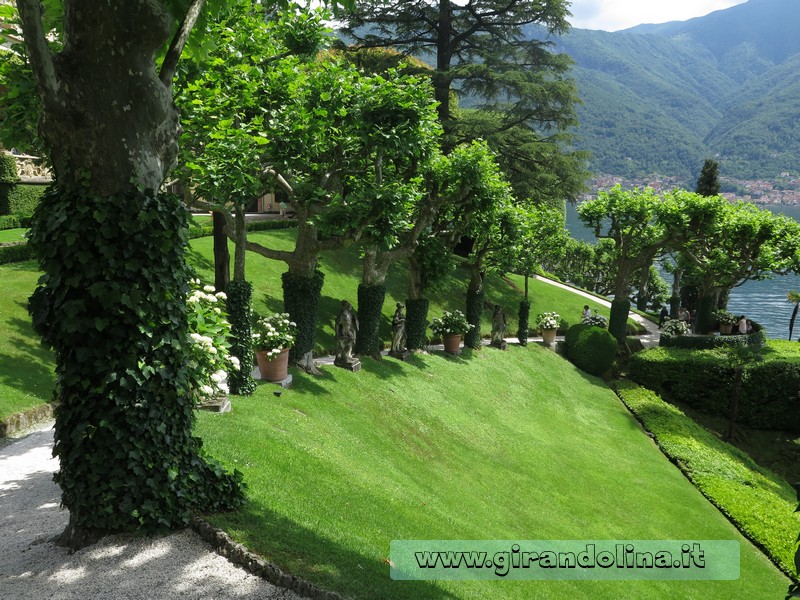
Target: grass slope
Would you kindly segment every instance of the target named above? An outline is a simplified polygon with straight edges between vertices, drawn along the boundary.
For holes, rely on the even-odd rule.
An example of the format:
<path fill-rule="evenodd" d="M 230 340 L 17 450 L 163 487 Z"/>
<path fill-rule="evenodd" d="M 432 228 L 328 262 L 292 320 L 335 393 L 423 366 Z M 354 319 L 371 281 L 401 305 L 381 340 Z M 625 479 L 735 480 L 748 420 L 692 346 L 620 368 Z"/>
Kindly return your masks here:
<path fill-rule="evenodd" d="M 238 512 L 214 516 L 213 521 L 251 548 L 295 574 L 355 598 L 428 599 L 455 598 L 495 599 L 544 598 L 775 598 L 784 593 L 789 583 L 663 456 L 616 397 L 601 381 L 581 373 L 556 354 L 535 345 L 503 352 L 487 349 L 455 359 L 438 355 L 416 356 L 410 363 L 365 361 L 363 370 L 356 374 L 330 367 L 320 379 L 295 373 L 295 386 L 276 398 L 271 385 L 260 385 L 254 397 L 235 399 L 233 414 L 200 416 L 199 430 L 210 453 L 243 472 L 248 485 L 248 503 Z M 736 582 L 393 582 L 389 577 L 389 543 L 403 539 L 735 539 L 741 542 L 741 578 Z"/>
<path fill-rule="evenodd" d="M 35 262 L 27 262 L 0 266 L 0 419 L 49 401 L 54 380 L 52 355 L 40 346 L 32 330 L 27 312 L 27 299 L 34 289 L 39 276 Z M 318 333 L 317 354 L 328 354 L 334 348 L 333 323 L 343 297 L 355 303 L 361 268 L 357 248 L 352 247 L 341 251 L 323 253 L 321 264 L 326 276 L 320 313 L 320 328 Z M 283 310 L 281 276 L 286 269 L 285 264 L 247 253 L 247 278 L 254 283 L 255 309 L 262 314 Z M 585 299 L 560 289 L 531 280 L 532 317 L 539 312 L 555 310 L 570 321 L 577 321 Z M 431 296 L 431 318 L 440 315 L 446 309 L 465 309 L 466 274 L 458 272 L 452 274 Z M 487 299 L 501 303 L 505 309 L 509 320 L 508 336 L 516 335 L 518 304 L 522 294 L 498 278 L 489 276 L 487 286 Z M 404 302 L 406 295 L 406 273 L 404 265 L 398 265 L 390 273 L 381 331 L 382 338 L 388 341 L 391 335 L 391 319 L 397 302 Z M 192 240 L 188 259 L 206 281 L 213 282 L 213 242 L 211 237 Z M 295 232 L 290 230 L 250 233 L 250 239 L 284 249 L 292 249 Z M 486 310 L 483 331 L 489 334 L 491 311 Z M 608 309 L 597 306 L 602 314 L 608 316 Z M 521 287 L 523 279 L 515 277 L 514 282 Z M 202 220 L 208 217 L 195 217 Z"/>

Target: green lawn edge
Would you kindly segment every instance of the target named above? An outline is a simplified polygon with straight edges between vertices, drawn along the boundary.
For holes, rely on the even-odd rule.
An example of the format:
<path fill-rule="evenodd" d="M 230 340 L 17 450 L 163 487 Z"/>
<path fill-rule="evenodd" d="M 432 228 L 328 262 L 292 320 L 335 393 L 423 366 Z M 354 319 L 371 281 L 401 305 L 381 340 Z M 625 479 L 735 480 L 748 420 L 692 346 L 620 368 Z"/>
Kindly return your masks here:
<path fill-rule="evenodd" d="M 679 408 L 662 400 L 656 393 L 628 380 L 617 380 L 612 387 L 622 401 L 653 437 L 660 449 L 684 474 L 741 532 L 764 552 L 782 572 L 798 582 L 794 569 L 794 558 L 797 541 L 796 533 L 800 528 L 800 517 L 795 511 L 797 503 L 794 489 L 780 476 L 758 465 L 746 453 L 720 439 L 687 416 Z M 787 528 L 787 520 L 794 525 Z"/>

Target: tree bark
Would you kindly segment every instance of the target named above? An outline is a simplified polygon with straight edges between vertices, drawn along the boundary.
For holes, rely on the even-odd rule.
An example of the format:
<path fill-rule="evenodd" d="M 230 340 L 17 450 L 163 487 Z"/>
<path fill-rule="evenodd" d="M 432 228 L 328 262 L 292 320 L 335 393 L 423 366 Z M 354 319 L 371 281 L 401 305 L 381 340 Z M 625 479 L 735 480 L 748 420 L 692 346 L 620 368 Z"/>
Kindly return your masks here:
<path fill-rule="evenodd" d="M 228 239 L 226 233 L 226 220 L 224 214 L 215 211 L 212 213 L 213 223 L 214 270 L 215 272 L 215 287 L 217 291 L 222 291 L 226 290 L 230 279 L 230 254 L 228 248 Z"/>

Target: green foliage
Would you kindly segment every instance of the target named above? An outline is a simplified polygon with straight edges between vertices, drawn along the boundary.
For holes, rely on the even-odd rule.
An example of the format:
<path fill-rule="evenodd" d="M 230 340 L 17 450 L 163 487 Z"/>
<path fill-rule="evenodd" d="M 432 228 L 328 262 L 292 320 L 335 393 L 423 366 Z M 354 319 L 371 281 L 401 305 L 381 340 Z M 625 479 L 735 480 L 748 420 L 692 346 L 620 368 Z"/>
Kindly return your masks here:
<path fill-rule="evenodd" d="M 442 317 L 438 318 L 434 318 L 430 325 L 431 329 L 435 335 L 441 337 L 445 335 L 451 335 L 455 334 L 459 335 L 468 334 L 475 326 L 469 323 L 466 316 L 459 310 L 453 311 L 445 311 Z"/>
<path fill-rule="evenodd" d="M 21 183 L 9 184 L 0 183 L 0 214 L 9 215 L 16 215 L 22 217 L 28 217 L 32 215 L 42 195 L 44 194 L 46 187 L 41 185 L 19 184 Z"/>
<path fill-rule="evenodd" d="M 0 96 L 0 142 L 7 148 L 15 148 L 23 153 L 41 155 L 42 145 L 37 133 L 40 108 L 40 101 L 33 74 L 25 56 L 0 48 L 0 89 L 5 90 Z M 5 169 L 0 158 L 0 182 L 7 181 Z M 23 50 L 23 44 L 15 44 L 15 51 Z M 4 27 L 7 22 L 4 18 Z"/>
<path fill-rule="evenodd" d="M 16 229 L 21 227 L 20 218 L 16 215 L 2 215 L 0 218 L 0 230 Z"/>
<path fill-rule="evenodd" d="M 382 316 L 382 310 L 386 292 L 386 285 L 366 285 L 362 283 L 358 287 L 358 309 L 359 329 L 357 333 L 355 348 L 355 353 L 368 356 L 378 356 L 383 348 L 383 344 L 379 336 L 379 327 Z"/>
<path fill-rule="evenodd" d="M 427 317 L 429 306 L 429 300 L 425 298 L 417 299 L 406 299 L 406 317 L 407 341 L 407 346 L 409 350 L 423 350 L 427 345 L 427 337 L 426 332 L 428 325 Z"/>
<path fill-rule="evenodd" d="M 689 325 L 684 320 L 676 319 L 668 319 L 662 326 L 662 335 L 669 337 L 673 337 L 684 336 L 690 333 Z"/>
<path fill-rule="evenodd" d="M 297 338 L 297 326 L 295 322 L 291 321 L 289 313 L 275 313 L 269 316 L 258 318 L 252 328 L 252 335 L 253 345 L 256 351 L 265 352 L 267 360 L 271 360 L 277 357 L 281 351 L 294 345 Z"/>
<path fill-rule="evenodd" d="M 531 303 L 527 300 L 522 300 L 519 305 L 518 318 L 518 327 L 517 336 L 519 343 L 523 346 L 527 345 L 529 330 L 529 323 Z"/>
<path fill-rule="evenodd" d="M 727 416 L 733 392 L 735 369 L 728 354 L 719 350 L 691 350 L 661 347 L 634 354 L 630 360 L 630 378 L 642 385 L 662 394 L 669 400 L 686 403 L 710 414 Z M 766 360 L 745 365 L 737 419 L 743 424 L 758 429 L 778 429 L 799 432 L 800 428 L 800 365 L 796 359 L 783 358 L 767 347 Z"/>
<path fill-rule="evenodd" d="M 231 371 L 238 370 L 240 366 L 238 358 L 230 354 L 230 339 L 231 329 L 227 313 L 221 308 L 227 296 L 222 292 L 214 293 L 214 286 L 201 286 L 200 279 L 193 279 L 191 283 L 191 292 L 187 298 L 187 315 L 191 342 L 188 346 L 189 372 L 195 397 L 198 402 L 208 401 L 221 396 L 227 396 L 229 392 L 228 375 Z"/>
<path fill-rule="evenodd" d="M 324 276 L 322 272 L 317 270 L 311 276 L 300 273 L 286 272 L 282 275 L 282 280 L 285 311 L 290 315 L 291 320 L 297 324 L 298 329 L 296 341 L 290 351 L 290 359 L 297 362 L 306 354 L 313 351 L 315 342 L 318 311 L 321 292 L 324 281 Z"/>
<path fill-rule="evenodd" d="M 567 356 L 577 367 L 590 374 L 599 376 L 609 371 L 614 361 L 617 348 L 616 338 L 606 329 L 593 325 L 578 324 L 569 328 L 567 336 L 570 341 L 566 341 Z"/>
<path fill-rule="evenodd" d="M 231 393 L 238 395 L 251 395 L 255 390 L 256 384 L 252 376 L 252 367 L 254 360 L 251 325 L 252 319 L 252 283 L 245 281 L 230 281 L 226 289 L 228 314 L 231 327 L 231 342 L 230 349 L 231 355 L 237 358 L 240 368 L 229 370 L 228 377 Z"/>
<path fill-rule="evenodd" d="M 711 159 L 706 159 L 703 166 L 699 177 L 697 181 L 696 192 L 702 196 L 717 196 L 720 192 L 720 185 L 718 177 L 719 165 L 717 162 Z"/>
<path fill-rule="evenodd" d="M 238 474 L 226 474 L 220 465 L 203 457 L 200 440 L 191 436 L 194 419 L 193 384 L 187 350 L 189 342 L 186 298 L 189 273 L 184 260 L 187 216 L 183 207 L 169 198 L 137 192 L 116 199 L 49 191 L 37 209 L 29 245 L 36 253 L 45 274 L 29 302 L 34 328 L 56 355 L 58 380 L 54 454 L 60 459 L 61 469 L 56 476 L 73 525 L 84 530 L 145 531 L 186 526 L 192 513 L 235 506 L 242 500 Z"/>
<path fill-rule="evenodd" d="M 482 286 L 479 290 L 467 290 L 466 297 L 466 319 L 470 326 L 466 331 L 464 341 L 466 347 L 477 349 L 481 346 L 481 333 L 480 329 L 481 317 L 483 312 L 485 291 Z"/>
<path fill-rule="evenodd" d="M 31 248 L 29 244 L 18 244 L 10 246 L 0 246 L 0 264 L 7 264 L 29 260 L 31 260 L 35 255 L 33 248 Z"/>
<path fill-rule="evenodd" d="M 736 346 L 749 346 L 758 347 L 763 346 L 766 340 L 766 336 L 763 330 L 757 330 L 753 333 L 745 335 L 695 335 L 691 336 L 681 335 L 671 335 L 662 331 L 659 345 L 665 347 L 672 348 L 695 349 L 703 350 Z"/>
<path fill-rule="evenodd" d="M 618 395 L 647 430 L 652 433 L 659 447 L 683 472 L 702 493 L 730 519 L 750 539 L 755 541 L 786 574 L 791 573 L 791 558 L 794 548 L 794 527 L 787 527 L 787 519 L 791 519 L 788 484 L 777 475 L 760 467 L 742 451 L 724 442 L 682 413 L 679 409 L 664 402 L 650 390 L 644 389 L 629 381 L 621 380 L 614 385 Z M 635 356 L 652 352 L 648 350 Z"/>
<path fill-rule="evenodd" d="M 18 182 L 19 178 L 14 157 L 10 154 L 0 153 L 0 184 L 12 184 Z"/>

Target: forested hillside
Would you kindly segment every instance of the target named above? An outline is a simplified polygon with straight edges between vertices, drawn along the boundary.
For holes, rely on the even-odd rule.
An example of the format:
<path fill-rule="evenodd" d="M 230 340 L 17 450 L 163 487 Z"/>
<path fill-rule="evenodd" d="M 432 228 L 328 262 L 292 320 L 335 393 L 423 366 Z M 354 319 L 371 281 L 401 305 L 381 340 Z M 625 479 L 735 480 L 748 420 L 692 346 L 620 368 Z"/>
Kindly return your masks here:
<path fill-rule="evenodd" d="M 616 33 L 575 29 L 556 40 L 559 49 L 572 56 L 576 64 L 574 70 L 583 104 L 579 109 L 580 123 L 576 145 L 593 153 L 592 171 L 627 176 L 657 173 L 694 179 L 705 157 L 716 157 L 725 175 L 745 179 L 771 179 L 786 171 L 800 177 L 800 35 L 800 3 L 796 0 L 751 0 L 744 4 L 684 22 L 642 26 Z"/>

